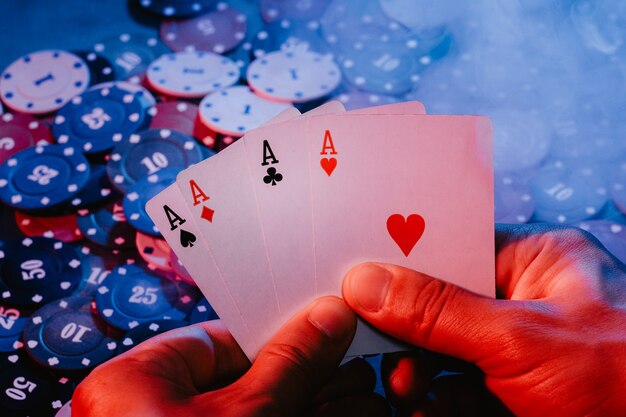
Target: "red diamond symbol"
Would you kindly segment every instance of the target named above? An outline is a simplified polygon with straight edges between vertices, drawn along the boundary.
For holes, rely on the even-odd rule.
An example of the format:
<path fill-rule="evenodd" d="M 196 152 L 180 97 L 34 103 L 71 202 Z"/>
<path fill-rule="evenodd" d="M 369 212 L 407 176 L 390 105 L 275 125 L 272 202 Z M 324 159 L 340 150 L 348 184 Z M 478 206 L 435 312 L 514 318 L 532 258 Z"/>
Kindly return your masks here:
<path fill-rule="evenodd" d="M 201 217 L 202 218 L 212 223 L 214 212 L 215 211 L 205 206 L 203 206 Z"/>

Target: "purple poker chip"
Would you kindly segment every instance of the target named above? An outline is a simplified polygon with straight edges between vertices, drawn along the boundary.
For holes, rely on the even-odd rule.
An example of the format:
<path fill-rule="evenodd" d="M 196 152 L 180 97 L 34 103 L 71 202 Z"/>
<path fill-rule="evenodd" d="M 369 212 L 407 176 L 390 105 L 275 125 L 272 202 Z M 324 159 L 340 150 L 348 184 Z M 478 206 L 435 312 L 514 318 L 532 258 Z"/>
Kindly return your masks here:
<path fill-rule="evenodd" d="M 161 23 L 160 34 L 162 41 L 175 52 L 181 52 L 204 51 L 222 54 L 235 48 L 246 38 L 246 15 L 235 9 L 224 7 L 219 7 L 216 11 L 186 20 L 168 20 Z"/>
<path fill-rule="evenodd" d="M 513 173 L 496 173 L 494 180 L 494 185 L 495 221 L 498 223 L 516 223 L 520 224 L 528 222 L 532 216 L 535 209 L 535 203 L 529 186 L 523 180 Z"/>
<path fill-rule="evenodd" d="M 576 226 L 591 233 L 617 258 L 623 263 L 626 263 L 626 225 L 606 220 L 590 220 L 581 223 Z"/>

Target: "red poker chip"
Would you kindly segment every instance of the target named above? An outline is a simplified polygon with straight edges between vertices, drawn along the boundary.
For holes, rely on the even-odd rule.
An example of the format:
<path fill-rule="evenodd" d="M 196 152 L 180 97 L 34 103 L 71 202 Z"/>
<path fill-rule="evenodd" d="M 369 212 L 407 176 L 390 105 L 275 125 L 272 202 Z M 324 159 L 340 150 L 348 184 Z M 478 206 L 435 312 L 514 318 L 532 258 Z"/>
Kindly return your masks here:
<path fill-rule="evenodd" d="M 148 111 L 152 116 L 150 127 L 152 129 L 169 129 L 174 130 L 193 137 L 196 129 L 196 123 L 198 112 L 198 106 L 194 104 L 180 101 L 173 101 L 159 103 Z"/>
<path fill-rule="evenodd" d="M 141 232 L 137 231 L 136 238 L 136 244 L 140 257 L 146 262 L 149 269 L 167 273 L 175 273 L 171 260 L 171 256 L 172 250 L 166 241 L 161 238 L 151 236 Z"/>
<path fill-rule="evenodd" d="M 53 137 L 51 132 L 46 124 L 28 115 L 19 113 L 6 113 L 0 116 L 0 165 L 13 155 L 25 149 L 38 145 L 43 145 L 53 143 Z"/>
<path fill-rule="evenodd" d="M 16 223 L 20 230 L 28 237 L 39 237 L 54 238 L 67 243 L 82 240 L 84 237 L 77 224 L 77 214 L 72 214 L 61 216 L 46 217 L 34 216 L 16 211 L 15 216 Z"/>

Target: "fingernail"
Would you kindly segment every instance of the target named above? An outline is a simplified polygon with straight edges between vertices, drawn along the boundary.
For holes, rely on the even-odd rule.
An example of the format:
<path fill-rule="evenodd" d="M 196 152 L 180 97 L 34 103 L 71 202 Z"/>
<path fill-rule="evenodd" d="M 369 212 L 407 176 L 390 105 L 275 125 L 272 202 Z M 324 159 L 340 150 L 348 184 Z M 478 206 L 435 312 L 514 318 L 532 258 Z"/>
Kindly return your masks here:
<path fill-rule="evenodd" d="M 318 301 L 309 313 L 308 320 L 316 327 L 323 332 L 330 338 L 336 340 L 344 340 L 347 336 L 352 336 L 351 331 L 354 327 L 356 318 L 355 313 L 341 300 L 337 298 L 326 298 Z"/>
<path fill-rule="evenodd" d="M 347 277 L 349 294 L 345 294 L 347 298 L 352 298 L 363 310 L 371 312 L 376 312 L 380 310 L 385 300 L 392 275 L 390 271 L 378 265 L 369 263 L 353 268 Z"/>

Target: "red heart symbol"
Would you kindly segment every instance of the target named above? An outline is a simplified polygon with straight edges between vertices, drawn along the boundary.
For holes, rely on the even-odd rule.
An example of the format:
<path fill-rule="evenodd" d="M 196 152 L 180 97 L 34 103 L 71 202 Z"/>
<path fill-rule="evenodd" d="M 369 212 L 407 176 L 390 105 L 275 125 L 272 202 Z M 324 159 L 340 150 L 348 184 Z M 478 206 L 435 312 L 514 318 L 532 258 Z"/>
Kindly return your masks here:
<path fill-rule="evenodd" d="M 387 220 L 387 229 L 391 237 L 400 248 L 407 258 L 408 257 L 413 248 L 423 234 L 425 229 L 425 221 L 420 215 L 414 214 L 410 214 L 406 220 L 401 214 L 392 214 Z"/>
<path fill-rule="evenodd" d="M 335 158 L 323 158 L 319 161 L 321 166 L 327 174 L 329 176 L 331 176 L 332 172 L 333 172 L 337 165 L 337 159 Z"/>

